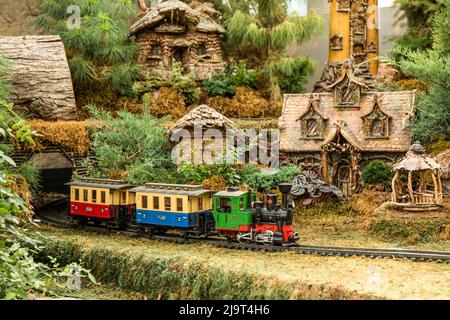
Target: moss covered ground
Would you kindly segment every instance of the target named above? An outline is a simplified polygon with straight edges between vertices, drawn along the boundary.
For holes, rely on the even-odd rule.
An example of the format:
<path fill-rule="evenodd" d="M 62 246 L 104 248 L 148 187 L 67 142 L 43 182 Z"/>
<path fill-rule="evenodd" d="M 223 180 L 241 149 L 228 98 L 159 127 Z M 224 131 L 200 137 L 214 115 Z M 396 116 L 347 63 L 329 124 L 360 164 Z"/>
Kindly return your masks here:
<path fill-rule="evenodd" d="M 296 205 L 294 223 L 300 232 L 302 244 L 356 247 L 393 248 L 403 248 L 446 251 L 450 251 L 450 203 L 447 203 L 445 209 L 437 213 L 407 214 L 401 212 L 377 214 L 375 212 L 378 206 L 389 198 L 389 193 L 371 190 L 367 190 L 346 202 L 334 201 L 330 199 L 324 199 L 324 201 L 316 201 L 313 205 L 305 207 Z"/>
<path fill-rule="evenodd" d="M 114 235 L 105 235 L 46 227 L 43 231 L 48 243 L 46 254 L 57 257 L 61 262 L 65 262 L 82 259 L 85 266 L 90 269 L 103 286 L 115 286 L 125 292 L 138 292 L 138 298 L 144 295 L 149 299 L 365 299 L 376 298 L 399 299 L 450 299 L 450 266 L 446 264 L 430 263 L 417 263 L 399 260 L 373 260 L 364 258 L 323 257 L 286 253 L 273 253 L 238 251 L 218 248 L 205 244 L 180 245 Z"/>

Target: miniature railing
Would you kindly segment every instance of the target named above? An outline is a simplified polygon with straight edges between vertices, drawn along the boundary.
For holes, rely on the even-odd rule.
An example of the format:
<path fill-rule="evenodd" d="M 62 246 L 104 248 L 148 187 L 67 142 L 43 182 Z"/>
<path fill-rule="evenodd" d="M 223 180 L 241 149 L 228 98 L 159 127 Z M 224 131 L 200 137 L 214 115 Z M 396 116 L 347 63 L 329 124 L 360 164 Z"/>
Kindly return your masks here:
<path fill-rule="evenodd" d="M 436 202 L 435 194 L 433 193 L 415 192 L 414 195 L 414 203 L 417 204 L 435 204 Z M 440 195 L 440 202 L 442 202 L 442 195 Z"/>

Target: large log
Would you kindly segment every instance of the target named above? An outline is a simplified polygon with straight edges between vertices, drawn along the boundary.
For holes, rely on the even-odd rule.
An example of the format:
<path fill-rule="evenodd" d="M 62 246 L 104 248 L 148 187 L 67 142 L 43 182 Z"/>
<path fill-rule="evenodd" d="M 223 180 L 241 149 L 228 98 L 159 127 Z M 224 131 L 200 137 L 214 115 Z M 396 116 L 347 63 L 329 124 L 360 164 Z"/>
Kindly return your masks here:
<path fill-rule="evenodd" d="M 39 118 L 46 120 L 74 120 L 77 116 L 75 99 L 71 76 L 63 44 L 59 36 L 25 36 L 21 37 L 0 37 L 0 57 L 6 58 L 13 64 L 14 70 L 9 77 L 13 86 L 11 98 L 15 105 L 15 109 L 26 117 Z"/>

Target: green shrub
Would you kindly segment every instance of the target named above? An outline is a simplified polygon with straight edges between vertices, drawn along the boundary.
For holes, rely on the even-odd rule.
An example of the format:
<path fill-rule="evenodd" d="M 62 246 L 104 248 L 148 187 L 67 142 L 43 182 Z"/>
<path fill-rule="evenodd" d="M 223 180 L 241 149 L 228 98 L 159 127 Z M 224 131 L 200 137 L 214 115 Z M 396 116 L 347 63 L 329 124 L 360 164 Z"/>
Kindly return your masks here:
<path fill-rule="evenodd" d="M 385 186 L 390 185 L 394 174 L 391 167 L 380 160 L 374 160 L 365 167 L 362 172 L 362 179 L 365 184 L 370 185 L 377 185 L 381 184 Z"/>
<path fill-rule="evenodd" d="M 209 96 L 228 96 L 230 97 L 235 95 L 235 85 L 232 84 L 228 76 L 224 73 L 220 73 L 213 76 L 209 79 L 203 80 L 203 87 Z"/>
<path fill-rule="evenodd" d="M 128 178 L 130 183 L 161 182 L 165 182 L 163 170 L 173 170 L 174 165 L 172 164 L 166 129 L 160 126 L 165 119 L 158 120 L 148 113 L 144 113 L 140 115 L 135 115 L 128 112 L 118 112 L 118 117 L 114 118 L 108 113 L 101 111 L 94 106 L 89 106 L 88 109 L 92 116 L 97 119 L 102 121 L 102 126 L 93 135 L 92 147 L 96 158 L 96 166 L 92 163 L 88 163 L 91 173 L 95 176 L 106 178 L 110 178 L 115 171 L 124 171 L 128 172 Z"/>
<path fill-rule="evenodd" d="M 262 192 L 266 192 L 277 186 L 278 184 L 292 182 L 293 179 L 300 173 L 300 169 L 295 165 L 288 165 L 280 167 L 276 172 L 264 172 L 258 167 L 249 165 L 238 171 L 238 173 L 241 178 L 241 183 L 247 185 L 251 188 L 258 191 Z"/>
<path fill-rule="evenodd" d="M 193 182 L 198 184 L 202 184 L 206 180 L 214 176 L 221 176 L 224 180 L 228 186 L 238 185 L 240 181 L 238 176 L 237 171 L 234 167 L 228 164 L 217 164 L 209 165 L 205 164 L 199 165 L 190 165 L 184 164 L 179 169 L 179 176 L 181 181 L 188 182 Z"/>
<path fill-rule="evenodd" d="M 227 74 L 229 78 L 230 83 L 236 87 L 246 87 L 256 89 L 259 87 L 259 81 L 260 71 L 256 69 L 248 69 L 245 60 L 241 60 L 238 64 L 234 64 L 229 67 L 227 71 Z"/>
<path fill-rule="evenodd" d="M 133 85 L 133 90 L 136 95 L 140 95 L 149 91 L 166 87 L 174 89 L 183 95 L 185 101 L 184 101 L 187 106 L 196 104 L 199 101 L 200 91 L 194 78 L 192 74 L 184 74 L 182 62 L 176 61 L 172 62 L 172 68 L 171 72 L 167 75 L 163 77 L 155 74 L 145 83 L 145 85 L 137 83 Z"/>
<path fill-rule="evenodd" d="M 283 94 L 296 93 L 301 93 L 305 92 L 307 83 L 308 83 L 310 77 L 313 73 L 315 69 L 315 65 L 313 61 L 307 57 L 305 58 L 299 58 L 295 59 L 292 69 L 287 72 L 281 70 L 280 85 L 281 90 Z"/>

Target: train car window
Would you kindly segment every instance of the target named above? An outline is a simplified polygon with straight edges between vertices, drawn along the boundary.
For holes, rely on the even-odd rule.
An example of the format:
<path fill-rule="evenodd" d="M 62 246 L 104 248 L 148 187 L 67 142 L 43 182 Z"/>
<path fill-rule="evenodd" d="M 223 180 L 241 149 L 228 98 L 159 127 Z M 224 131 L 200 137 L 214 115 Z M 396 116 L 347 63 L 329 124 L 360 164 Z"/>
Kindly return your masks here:
<path fill-rule="evenodd" d="M 97 202 L 97 190 L 92 190 L 92 202 L 95 203 Z"/>
<path fill-rule="evenodd" d="M 227 198 L 220 198 L 218 202 L 217 203 L 217 210 L 220 212 L 231 213 L 231 199 Z"/>
<path fill-rule="evenodd" d="M 79 201 L 80 197 L 80 191 L 77 187 L 74 191 L 75 191 L 75 201 Z"/>
<path fill-rule="evenodd" d="M 183 199 L 181 198 L 177 198 L 177 211 L 183 211 Z"/>
<path fill-rule="evenodd" d="M 148 197 L 146 196 L 142 196 L 142 207 L 143 209 L 147 209 L 148 207 Z"/>
<path fill-rule="evenodd" d="M 203 210 L 203 197 L 198 197 L 198 210 Z"/>
<path fill-rule="evenodd" d="M 106 193 L 105 191 L 101 191 L 101 203 L 105 204 L 106 202 Z"/>
<path fill-rule="evenodd" d="M 155 196 L 153 198 L 153 209 L 159 210 L 159 197 Z"/>
<path fill-rule="evenodd" d="M 242 196 L 239 200 L 239 207 L 242 212 L 245 208 L 244 207 L 244 199 Z"/>
<path fill-rule="evenodd" d="M 171 211 L 171 198 L 169 197 L 164 197 L 164 206 L 166 211 Z"/>
<path fill-rule="evenodd" d="M 86 202 L 88 201 L 88 190 L 83 190 L 83 201 Z"/>

